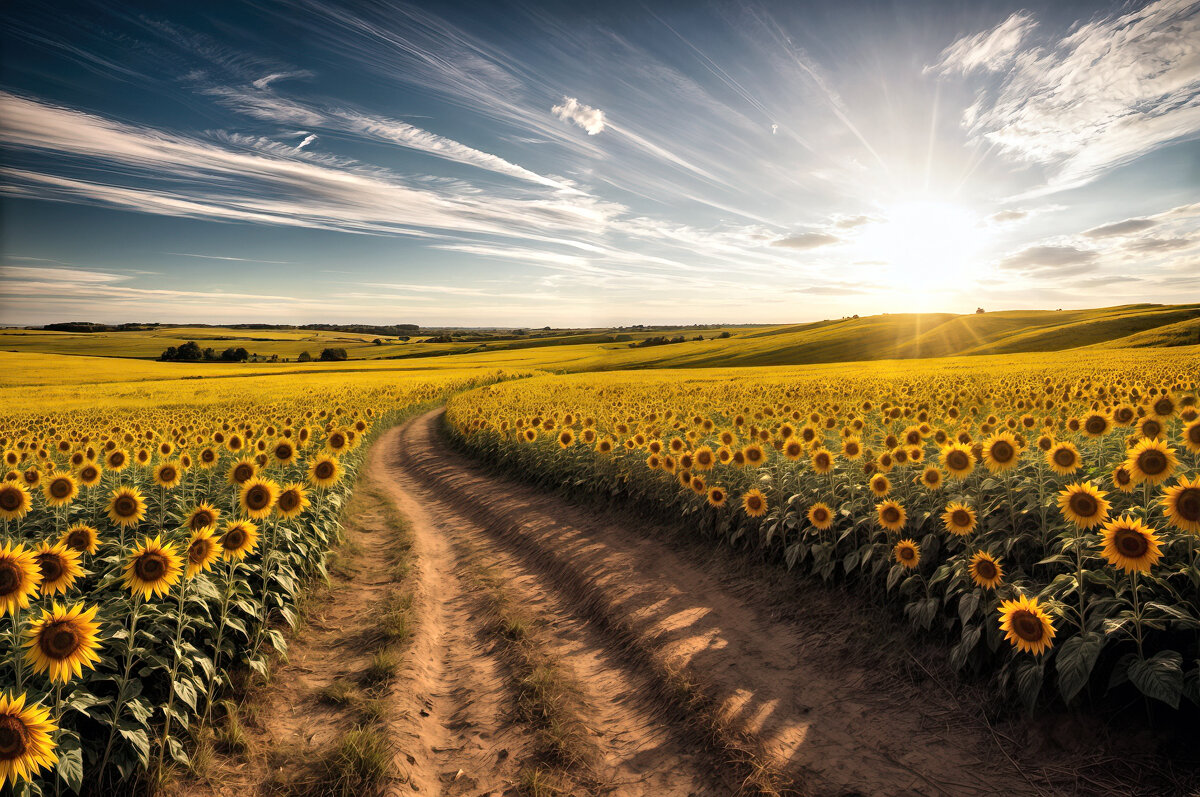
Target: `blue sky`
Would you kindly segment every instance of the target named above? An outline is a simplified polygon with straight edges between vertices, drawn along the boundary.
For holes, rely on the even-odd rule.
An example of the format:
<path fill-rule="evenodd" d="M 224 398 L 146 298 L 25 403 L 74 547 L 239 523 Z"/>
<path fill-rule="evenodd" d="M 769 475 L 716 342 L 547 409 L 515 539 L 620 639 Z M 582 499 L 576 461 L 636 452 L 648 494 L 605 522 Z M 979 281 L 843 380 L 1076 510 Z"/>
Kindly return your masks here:
<path fill-rule="evenodd" d="M 1120 4 L 956 2 L 341 3 L 298 0 L 287 2 L 164 4 L 14 3 L 2 33 L 0 322 L 71 320 L 410 322 L 425 324 L 582 326 L 636 323 L 800 321 L 876 312 L 1073 307 L 1196 300 L 1200 250 L 1200 3 L 1177 0 Z"/>

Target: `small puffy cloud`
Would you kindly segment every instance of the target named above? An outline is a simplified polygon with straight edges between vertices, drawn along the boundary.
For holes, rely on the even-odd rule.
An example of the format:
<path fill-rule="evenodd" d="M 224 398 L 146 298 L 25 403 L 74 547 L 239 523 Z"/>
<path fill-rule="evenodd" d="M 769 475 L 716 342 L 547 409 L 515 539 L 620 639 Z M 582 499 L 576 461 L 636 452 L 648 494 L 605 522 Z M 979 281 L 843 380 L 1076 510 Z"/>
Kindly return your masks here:
<path fill-rule="evenodd" d="M 1001 268 L 1012 270 L 1048 272 L 1055 272 L 1061 275 L 1074 274 L 1089 270 L 1096 259 L 1096 252 L 1067 245 L 1039 245 L 1026 248 L 1004 259 L 1000 264 Z"/>
<path fill-rule="evenodd" d="M 1029 215 L 1029 211 L 1018 209 L 1006 209 L 994 213 L 987 217 L 986 221 L 990 224 L 1003 224 L 1018 221 L 1025 218 Z"/>
<path fill-rule="evenodd" d="M 303 149 L 310 144 L 314 142 L 318 138 L 316 134 L 309 134 L 294 148 L 298 151 Z"/>
<path fill-rule="evenodd" d="M 601 110 L 581 103 L 574 97 L 564 97 L 562 103 L 553 106 L 552 111 L 559 119 L 573 123 L 584 129 L 590 135 L 595 135 L 603 131 L 606 125 L 604 114 Z"/>
<path fill-rule="evenodd" d="M 1082 235 L 1091 238 L 1102 238 L 1132 235 L 1158 225 L 1160 222 L 1154 219 L 1146 218 L 1134 218 L 1093 228 L 1086 231 Z"/>
<path fill-rule="evenodd" d="M 1021 11 L 1012 14 L 1008 19 L 993 29 L 961 38 L 942 51 L 939 62 L 924 69 L 924 73 L 935 72 L 946 74 L 953 72 L 967 73 L 980 69 L 992 72 L 1001 70 L 1010 64 L 1016 56 L 1019 47 L 1027 34 L 1037 23 L 1028 12 Z"/>
<path fill-rule="evenodd" d="M 772 246 L 783 247 L 802 250 L 807 250 L 838 243 L 841 239 L 827 233 L 817 232 L 805 232 L 791 235 L 776 240 L 771 243 Z"/>
<path fill-rule="evenodd" d="M 839 217 L 835 223 L 836 228 L 845 229 L 856 228 L 877 220 L 873 217 L 865 215 L 853 215 L 855 216 Z"/>

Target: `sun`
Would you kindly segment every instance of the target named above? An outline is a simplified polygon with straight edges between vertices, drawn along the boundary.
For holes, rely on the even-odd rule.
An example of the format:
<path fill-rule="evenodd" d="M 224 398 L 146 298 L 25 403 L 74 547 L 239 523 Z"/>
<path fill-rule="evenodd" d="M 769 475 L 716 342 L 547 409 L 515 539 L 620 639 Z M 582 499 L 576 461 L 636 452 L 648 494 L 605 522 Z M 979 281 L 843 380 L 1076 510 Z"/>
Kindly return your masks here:
<path fill-rule="evenodd" d="M 979 251 L 985 243 L 986 231 L 977 214 L 964 206 L 940 200 L 917 199 L 898 202 L 884 208 L 879 222 L 868 226 L 860 239 L 861 252 L 867 260 L 879 263 L 887 275 L 887 282 L 898 288 L 903 286 L 928 288 L 961 283 L 975 274 Z"/>

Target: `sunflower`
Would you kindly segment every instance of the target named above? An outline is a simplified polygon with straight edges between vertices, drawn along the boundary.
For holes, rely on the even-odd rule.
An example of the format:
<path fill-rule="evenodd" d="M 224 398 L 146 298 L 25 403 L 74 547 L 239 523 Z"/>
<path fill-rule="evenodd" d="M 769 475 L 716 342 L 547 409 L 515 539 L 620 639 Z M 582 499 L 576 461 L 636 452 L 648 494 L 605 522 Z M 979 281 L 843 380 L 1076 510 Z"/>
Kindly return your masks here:
<path fill-rule="evenodd" d="M 210 529 L 216 526 L 222 510 L 206 502 L 201 502 L 191 511 L 184 522 L 184 527 L 193 532 L 203 529 Z"/>
<path fill-rule="evenodd" d="M 819 530 L 823 531 L 829 529 L 833 523 L 833 513 L 829 506 L 822 502 L 815 502 L 809 509 L 807 513 L 807 518 L 812 525 Z"/>
<path fill-rule="evenodd" d="M 37 593 L 42 576 L 33 551 L 20 544 L 7 543 L 0 550 L 0 617 L 29 607 L 31 597 Z"/>
<path fill-rule="evenodd" d="M 55 602 L 50 609 L 43 609 L 42 616 L 32 621 L 25 633 L 26 639 L 23 646 L 29 648 L 24 657 L 35 673 L 49 672 L 50 681 L 58 683 L 66 683 L 73 677 L 81 677 L 83 668 L 94 669 L 94 664 L 101 660 L 97 652 L 100 645 L 98 637 L 99 623 L 94 622 L 99 606 L 85 610 L 82 602 L 68 609 L 60 606 Z"/>
<path fill-rule="evenodd" d="M 124 470 L 129 464 L 129 457 L 126 451 L 119 449 L 114 449 L 106 454 L 104 460 L 105 467 L 112 471 L 119 472 Z"/>
<path fill-rule="evenodd" d="M 64 506 L 70 504 L 78 494 L 78 486 L 73 476 L 69 473 L 62 472 L 49 475 L 43 489 L 47 505 L 53 507 Z"/>
<path fill-rule="evenodd" d="M 725 505 L 728 499 L 728 495 L 724 488 L 717 486 L 713 486 L 708 489 L 707 496 L 707 503 L 714 508 L 719 508 Z"/>
<path fill-rule="evenodd" d="M 986 466 L 991 473 L 999 473 L 1009 470 L 1017 464 L 1019 449 L 1016 439 L 1009 432 L 1000 432 L 988 438 L 983 445 L 983 459 Z"/>
<path fill-rule="evenodd" d="M 156 466 L 153 472 L 153 481 L 160 487 L 166 489 L 172 489 L 180 484 L 183 476 L 182 470 L 178 462 L 168 461 L 163 462 Z"/>
<path fill-rule="evenodd" d="M 144 518 L 146 510 L 146 505 L 141 493 L 137 488 L 122 486 L 113 491 L 106 513 L 110 520 L 116 525 L 124 527 L 134 526 Z"/>
<path fill-rule="evenodd" d="M 971 558 L 968 565 L 968 569 L 972 579 L 976 585 L 983 589 L 993 589 L 1001 583 L 1003 576 L 1003 569 L 999 561 L 986 552 L 978 551 Z"/>
<path fill-rule="evenodd" d="M 288 465 L 295 461 L 297 454 L 295 444 L 290 440 L 286 438 L 280 438 L 273 443 L 271 447 L 271 455 L 276 462 L 282 465 Z"/>
<path fill-rule="evenodd" d="M 42 542 L 33 554 L 42 577 L 39 586 L 43 595 L 51 595 L 59 592 L 66 593 L 73 585 L 75 581 L 84 572 L 79 563 L 80 553 L 60 542 L 53 544 Z"/>
<path fill-rule="evenodd" d="M 743 508 L 748 516 L 755 518 L 760 517 L 766 513 L 768 508 L 766 496 L 759 489 L 751 489 L 744 494 L 742 502 Z"/>
<path fill-rule="evenodd" d="M 1129 469 L 1123 465 L 1118 465 L 1112 472 L 1111 477 L 1112 485 L 1122 492 L 1129 493 L 1133 491 L 1135 487 Z"/>
<path fill-rule="evenodd" d="M 219 460 L 219 454 L 211 445 L 201 450 L 197 456 L 197 462 L 202 469 L 208 470 L 216 466 Z"/>
<path fill-rule="evenodd" d="M 322 456 L 311 462 L 308 468 L 308 481 L 316 487 L 330 487 L 337 483 L 341 476 L 341 469 L 338 461 L 335 457 Z M 535 430 L 527 429 L 526 434 Z M 536 438 L 536 431 L 533 436 Z"/>
<path fill-rule="evenodd" d="M 920 546 L 910 539 L 905 539 L 896 543 L 893 550 L 893 554 L 895 561 L 907 569 L 914 569 L 918 567 L 920 562 Z"/>
<path fill-rule="evenodd" d="M 973 532 L 977 524 L 977 516 L 974 510 L 960 502 L 953 502 L 947 505 L 945 512 L 941 515 L 945 530 L 957 536 L 965 536 Z"/>
<path fill-rule="evenodd" d="M 1146 572 L 1161 559 L 1160 540 L 1156 533 L 1141 520 L 1127 515 L 1106 524 L 1101 532 L 1102 554 L 1111 565 L 1128 573 Z"/>
<path fill-rule="evenodd" d="M 1161 483 L 1173 473 L 1178 463 L 1173 448 L 1167 447 L 1166 443 L 1158 439 L 1143 439 L 1129 451 L 1125 465 L 1129 470 L 1135 483 L 1146 482 L 1152 484 Z"/>
<path fill-rule="evenodd" d="M 573 430 L 569 428 L 565 428 L 558 434 L 557 441 L 559 446 L 564 449 L 568 448 L 574 444 L 575 438 Z"/>
<path fill-rule="evenodd" d="M 31 509 L 31 501 L 28 491 L 21 483 L 13 481 L 5 481 L 0 486 L 0 518 L 7 520 L 19 520 Z"/>
<path fill-rule="evenodd" d="M 931 466 L 924 469 L 922 473 L 916 478 L 916 482 L 932 490 L 937 490 L 941 488 L 943 483 L 943 477 L 941 471 Z"/>
<path fill-rule="evenodd" d="M 1056 633 L 1051 616 L 1042 608 L 1036 597 L 1031 598 L 1020 594 L 1016 600 L 1004 600 L 999 608 L 1001 630 L 1006 632 L 1006 639 L 1020 651 L 1039 654 L 1052 647 Z"/>
<path fill-rule="evenodd" d="M 77 524 L 67 529 L 60 540 L 63 545 L 72 550 L 80 553 L 95 554 L 99 546 L 99 535 L 95 528 L 84 524 Z"/>
<path fill-rule="evenodd" d="M 125 567 L 124 586 L 135 594 L 140 593 L 145 600 L 151 599 L 152 594 L 166 595 L 174 584 L 179 580 L 182 570 L 180 559 L 173 543 L 163 543 L 160 535 L 152 539 L 147 536 L 132 552 Z"/>
<path fill-rule="evenodd" d="M 877 474 L 870 479 L 869 483 L 869 487 L 871 491 L 875 496 L 880 497 L 886 496 L 891 490 L 891 484 L 888 478 L 882 474 Z"/>
<path fill-rule="evenodd" d="M 811 460 L 812 466 L 815 472 L 822 474 L 828 473 L 833 469 L 834 463 L 834 459 L 832 453 L 824 448 L 819 448 L 812 453 Z"/>
<path fill-rule="evenodd" d="M 1166 489 L 1161 500 L 1167 518 L 1175 526 L 1184 531 L 1200 533 L 1200 474 L 1190 480 L 1182 477 L 1176 484 Z"/>
<path fill-rule="evenodd" d="M 1092 413 L 1080 420 L 1080 429 L 1089 437 L 1094 438 L 1101 437 L 1109 431 L 1110 425 L 1110 420 L 1106 415 L 1099 413 Z"/>
<path fill-rule="evenodd" d="M 1200 418 L 1187 425 L 1183 431 L 1182 435 L 1184 446 L 1192 453 L 1200 454 Z"/>
<path fill-rule="evenodd" d="M 79 481 L 83 486 L 92 487 L 100 482 L 102 475 L 102 471 L 100 467 L 94 463 L 88 462 L 83 465 L 78 471 Z"/>
<path fill-rule="evenodd" d="M 275 511 L 282 519 L 289 519 L 299 516 L 310 505 L 304 485 L 297 483 L 289 483 L 282 488 L 275 505 Z"/>
<path fill-rule="evenodd" d="M 863 453 L 861 441 L 858 437 L 849 437 L 844 440 L 842 444 L 842 455 L 849 460 L 855 460 L 861 457 Z"/>
<path fill-rule="evenodd" d="M 240 561 L 255 548 L 258 538 L 258 531 L 256 525 L 246 520 L 238 520 L 227 523 L 220 540 L 223 558 L 228 561 Z"/>
<path fill-rule="evenodd" d="M 1162 437 L 1164 432 L 1164 427 L 1162 422 L 1156 418 L 1148 416 L 1138 423 L 1138 431 L 1141 436 L 1148 439 L 1158 439 Z"/>
<path fill-rule="evenodd" d="M 211 568 L 212 564 L 222 555 L 223 551 L 219 541 L 214 535 L 214 530 L 212 525 L 194 530 L 187 545 L 187 562 L 185 574 L 185 578 L 190 579 Z"/>
<path fill-rule="evenodd" d="M 941 449 L 940 457 L 941 463 L 953 477 L 961 479 L 971 473 L 976 465 L 970 446 L 963 443 L 953 443 Z"/>
<path fill-rule="evenodd" d="M 878 504 L 876 508 L 878 521 L 881 527 L 890 531 L 899 531 L 904 527 L 907 517 L 905 508 L 892 499 Z"/>
<path fill-rule="evenodd" d="M 1099 490 L 1093 483 L 1089 482 L 1076 482 L 1068 486 L 1058 493 L 1058 505 L 1063 515 L 1080 529 L 1090 529 L 1106 521 L 1109 509 L 1109 503 L 1105 498 L 1107 492 Z"/>
<path fill-rule="evenodd" d="M 258 466 L 254 459 L 247 457 L 243 457 L 232 464 L 228 472 L 227 479 L 228 483 L 235 485 L 243 485 L 255 476 L 258 471 Z"/>
<path fill-rule="evenodd" d="M 1080 468 L 1080 456 L 1078 451 L 1072 443 L 1066 442 L 1059 442 L 1046 452 L 1045 458 L 1047 463 L 1056 474 L 1063 475 L 1071 475 Z"/>
<path fill-rule="evenodd" d="M 273 480 L 256 477 L 242 486 L 239 496 L 239 505 L 243 513 L 251 518 L 260 519 L 270 514 L 277 499 L 279 490 L 278 485 Z"/>
<path fill-rule="evenodd" d="M 764 449 L 756 443 L 749 443 L 742 450 L 745 463 L 749 466 L 757 466 L 763 464 L 767 458 Z"/>
<path fill-rule="evenodd" d="M 1173 417 L 1178 410 L 1178 406 L 1176 402 L 1169 392 L 1164 392 L 1150 405 L 1150 410 L 1156 418 L 1166 421 Z"/>
<path fill-rule="evenodd" d="M 14 788 L 19 780 L 29 780 L 42 769 L 53 767 L 58 761 L 54 748 L 53 735 L 57 730 L 56 724 L 50 720 L 50 710 L 38 705 L 26 705 L 26 694 L 13 698 L 10 693 L 0 694 L 0 789 L 10 782 Z"/>

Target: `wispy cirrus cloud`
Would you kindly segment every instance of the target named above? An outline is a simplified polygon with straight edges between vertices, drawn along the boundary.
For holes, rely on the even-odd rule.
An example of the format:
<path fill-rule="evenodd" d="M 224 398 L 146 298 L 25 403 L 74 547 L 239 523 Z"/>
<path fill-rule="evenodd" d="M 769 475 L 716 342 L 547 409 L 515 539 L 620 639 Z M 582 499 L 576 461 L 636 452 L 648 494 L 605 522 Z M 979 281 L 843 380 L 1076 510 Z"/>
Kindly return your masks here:
<path fill-rule="evenodd" d="M 956 72 L 964 74 L 979 70 L 993 72 L 1007 67 L 1014 61 L 1024 40 L 1037 23 L 1029 12 L 1022 11 L 1011 14 L 1006 20 L 990 30 L 963 37 L 944 49 L 937 63 L 925 67 L 924 71 L 946 73 Z"/>
<path fill-rule="evenodd" d="M 965 72 L 981 67 L 1012 64 L 996 89 L 984 89 L 979 100 L 965 112 L 964 123 L 970 135 L 986 141 L 1015 159 L 1048 166 L 1051 174 L 1045 186 L 1025 193 L 1035 195 L 1076 187 L 1167 144 L 1200 136 L 1200 14 L 1195 0 L 1156 0 L 1132 11 L 1096 19 L 1079 25 L 1066 37 L 1043 46 L 1021 47 L 1034 21 L 1025 13 L 1016 14 L 997 29 L 953 44 L 937 69 L 957 68 Z"/>

